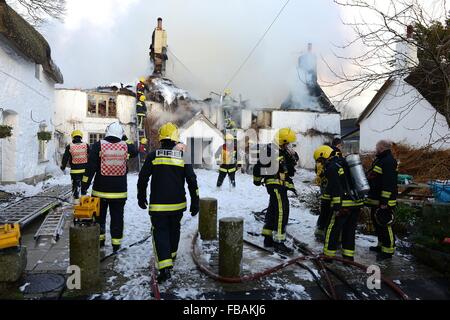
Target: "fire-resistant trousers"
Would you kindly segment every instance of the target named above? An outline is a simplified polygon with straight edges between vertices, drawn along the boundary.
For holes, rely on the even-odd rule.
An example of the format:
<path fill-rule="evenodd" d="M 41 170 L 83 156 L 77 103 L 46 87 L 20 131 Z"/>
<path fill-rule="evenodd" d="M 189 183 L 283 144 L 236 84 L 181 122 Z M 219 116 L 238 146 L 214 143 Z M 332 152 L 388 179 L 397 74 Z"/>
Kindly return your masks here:
<path fill-rule="evenodd" d="M 161 270 L 167 268 L 172 268 L 177 255 L 180 238 L 181 221 L 183 216 L 182 212 L 178 213 L 168 212 L 159 212 L 156 214 L 151 214 L 154 253 L 158 265 L 158 269 Z"/>
<path fill-rule="evenodd" d="M 381 247 L 381 251 L 388 254 L 395 254 L 395 236 L 392 229 L 392 225 L 382 225 L 378 224 L 375 218 L 375 215 L 378 208 L 372 206 L 371 211 L 372 222 L 375 228 L 375 232 L 378 238 L 378 246 Z"/>
<path fill-rule="evenodd" d="M 355 254 L 355 237 L 357 222 L 361 207 L 356 206 L 354 207 L 347 207 L 348 211 L 345 215 L 335 211 L 332 213 L 330 221 L 327 228 L 324 249 L 324 254 L 327 256 L 332 257 L 336 256 L 336 254 L 342 233 L 342 256 L 353 258 Z"/>
<path fill-rule="evenodd" d="M 98 220 L 99 225 L 101 230 L 100 235 L 100 240 L 105 240 L 106 236 L 106 221 L 108 209 L 109 207 L 110 219 L 111 217 L 110 228 L 111 240 L 112 244 L 120 246 L 123 238 L 124 222 L 124 210 L 126 199 L 100 199 L 100 216 Z"/>
<path fill-rule="evenodd" d="M 290 206 L 288 197 L 287 193 L 288 191 L 286 187 L 280 186 L 272 186 L 267 186 L 267 191 L 270 197 L 269 202 L 269 206 L 266 215 L 265 219 L 265 223 L 262 234 L 267 237 L 273 237 L 273 240 L 278 243 L 286 241 L 286 229 L 289 219 L 289 214 Z"/>
<path fill-rule="evenodd" d="M 217 183 L 217 187 L 221 187 L 222 186 L 224 181 L 228 174 L 231 183 L 234 188 L 236 185 L 235 177 L 237 169 L 236 165 L 222 165 L 219 170 L 219 175 Z"/>
<path fill-rule="evenodd" d="M 84 174 L 71 174 L 72 184 L 72 192 L 74 199 L 79 199 L 81 186 L 81 182 Z"/>

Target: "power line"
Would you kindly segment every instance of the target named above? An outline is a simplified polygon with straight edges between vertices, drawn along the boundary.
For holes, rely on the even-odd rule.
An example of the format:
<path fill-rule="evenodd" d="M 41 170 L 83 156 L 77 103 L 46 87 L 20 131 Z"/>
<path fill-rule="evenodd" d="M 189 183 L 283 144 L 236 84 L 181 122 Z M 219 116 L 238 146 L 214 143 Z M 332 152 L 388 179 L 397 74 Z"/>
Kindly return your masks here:
<path fill-rule="evenodd" d="M 223 90 L 223 92 L 227 89 L 229 85 L 233 82 L 242 69 L 246 64 L 249 60 L 258 47 L 262 42 L 268 33 L 281 15 L 291 0 L 287 0 L 286 2 L 280 10 L 277 15 L 267 29 L 260 39 L 258 41 L 247 57 L 241 65 L 234 74 L 233 76 L 228 82 Z"/>
<path fill-rule="evenodd" d="M 180 60 L 170 48 L 168 48 L 168 52 L 171 53 L 178 62 L 193 76 L 195 77 L 195 74 Z"/>

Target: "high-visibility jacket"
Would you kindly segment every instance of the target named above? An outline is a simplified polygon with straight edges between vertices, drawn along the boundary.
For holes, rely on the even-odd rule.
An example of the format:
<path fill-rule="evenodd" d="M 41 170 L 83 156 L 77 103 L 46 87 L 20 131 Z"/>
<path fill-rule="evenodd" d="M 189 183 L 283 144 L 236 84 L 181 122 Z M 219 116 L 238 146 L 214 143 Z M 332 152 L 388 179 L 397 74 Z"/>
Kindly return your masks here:
<path fill-rule="evenodd" d="M 69 163 L 71 170 L 71 174 L 84 174 L 86 170 L 88 160 L 89 150 L 89 145 L 81 142 L 81 138 L 76 137 L 73 142 L 66 147 L 65 152 L 63 156 L 62 163 L 62 168 L 66 168 Z"/>
<path fill-rule="evenodd" d="M 368 177 L 370 188 L 366 204 L 374 206 L 381 205 L 387 205 L 394 208 L 397 204 L 398 186 L 397 187 L 398 179 L 398 164 L 393 156 L 391 151 L 387 150 L 376 157 L 368 173 Z"/>
<path fill-rule="evenodd" d="M 297 154 L 293 154 L 272 144 L 265 146 L 261 146 L 260 150 L 258 163 L 255 165 L 253 173 L 254 179 L 254 184 L 258 186 L 263 184 L 267 186 L 280 187 L 284 187 L 291 191 L 296 192 L 295 186 L 292 179 L 296 172 L 295 168 L 298 162 L 299 158 Z"/>
<path fill-rule="evenodd" d="M 160 149 L 153 151 L 148 155 L 139 175 L 138 186 L 138 200 L 147 200 L 147 185 L 151 176 L 149 210 L 151 214 L 178 214 L 185 211 L 187 206 L 185 187 L 185 183 L 187 183 L 191 199 L 191 203 L 199 205 L 199 193 L 197 181 L 192 165 L 185 163 L 184 155 L 182 151 L 174 150 L 175 143 L 164 142 Z"/>
<path fill-rule="evenodd" d="M 146 116 L 147 112 L 147 107 L 144 101 L 138 101 L 136 107 L 136 112 L 138 116 Z"/>
<path fill-rule="evenodd" d="M 128 154 L 131 158 L 135 158 L 138 154 L 136 148 L 133 144 L 128 144 L 115 137 L 107 137 L 105 140 L 98 142 L 93 145 L 89 156 L 89 160 L 86 172 L 82 180 L 82 191 L 87 191 L 93 180 L 93 185 L 92 196 L 100 198 L 112 200 L 117 199 L 127 199 L 127 164 Z"/>
<path fill-rule="evenodd" d="M 348 167 L 343 162 L 342 158 L 333 155 L 325 164 L 324 175 L 325 182 L 324 180 L 325 190 L 322 197 L 329 197 L 321 199 L 331 201 L 331 205 L 335 211 L 340 209 L 343 207 L 356 207 L 364 205 L 364 200 L 354 199 L 351 193 L 352 186 L 350 184 L 351 178 L 349 175 Z"/>

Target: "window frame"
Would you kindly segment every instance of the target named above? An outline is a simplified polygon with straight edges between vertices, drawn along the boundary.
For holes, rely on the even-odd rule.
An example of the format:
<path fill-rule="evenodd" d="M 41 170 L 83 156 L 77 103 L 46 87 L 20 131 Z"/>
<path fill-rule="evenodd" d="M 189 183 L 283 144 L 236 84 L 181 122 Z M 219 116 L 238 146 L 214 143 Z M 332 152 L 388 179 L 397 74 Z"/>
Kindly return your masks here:
<path fill-rule="evenodd" d="M 87 97 L 86 110 L 86 116 L 89 118 L 95 118 L 112 119 L 117 118 L 118 111 L 118 107 L 117 100 L 118 95 L 110 94 L 92 93 L 88 93 Z M 106 104 L 106 115 L 104 116 L 100 115 L 99 112 L 99 103 L 101 102 L 105 102 Z M 95 99 L 96 110 L 95 114 L 90 114 L 89 109 L 90 105 L 90 101 L 94 101 Z M 111 100 L 113 100 L 115 104 L 115 113 L 114 115 L 110 115 L 110 104 Z"/>

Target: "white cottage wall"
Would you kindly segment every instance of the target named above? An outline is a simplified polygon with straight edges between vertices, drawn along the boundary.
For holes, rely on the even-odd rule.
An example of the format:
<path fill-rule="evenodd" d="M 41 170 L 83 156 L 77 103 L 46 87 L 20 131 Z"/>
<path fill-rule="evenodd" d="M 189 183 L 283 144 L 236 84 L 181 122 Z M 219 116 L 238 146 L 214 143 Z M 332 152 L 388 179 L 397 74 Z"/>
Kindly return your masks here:
<path fill-rule="evenodd" d="M 450 149 L 450 130 L 445 118 L 434 109 L 427 100 L 424 99 L 417 90 L 402 80 L 396 80 L 388 89 L 378 102 L 374 109 L 360 124 L 360 149 L 362 153 L 374 151 L 377 142 L 382 139 L 389 139 L 397 143 L 405 143 L 417 148 L 426 146 L 431 143 L 435 143 L 433 147 L 441 149 Z M 443 137 L 447 137 L 447 141 L 435 142 L 440 140 Z M 436 116 L 436 123 L 433 122 Z"/>
<path fill-rule="evenodd" d="M 53 157 L 55 148 L 55 141 L 53 140 L 47 143 L 47 161 L 39 162 L 39 143 L 37 136 L 39 129 L 39 123 L 34 122 L 31 117 L 31 112 L 35 121 L 45 121 L 48 131 L 54 131 L 51 121 L 54 109 L 54 88 L 55 82 L 42 71 L 42 67 L 38 66 L 38 74 L 36 74 L 36 64 L 19 54 L 0 38 L 0 95 L 0 108 L 10 115 L 15 113 L 14 119 L 9 118 L 13 125 L 13 137 L 2 143 L 2 176 L 2 182 L 16 182 L 44 176 L 50 169 L 54 167 L 55 161 Z"/>

